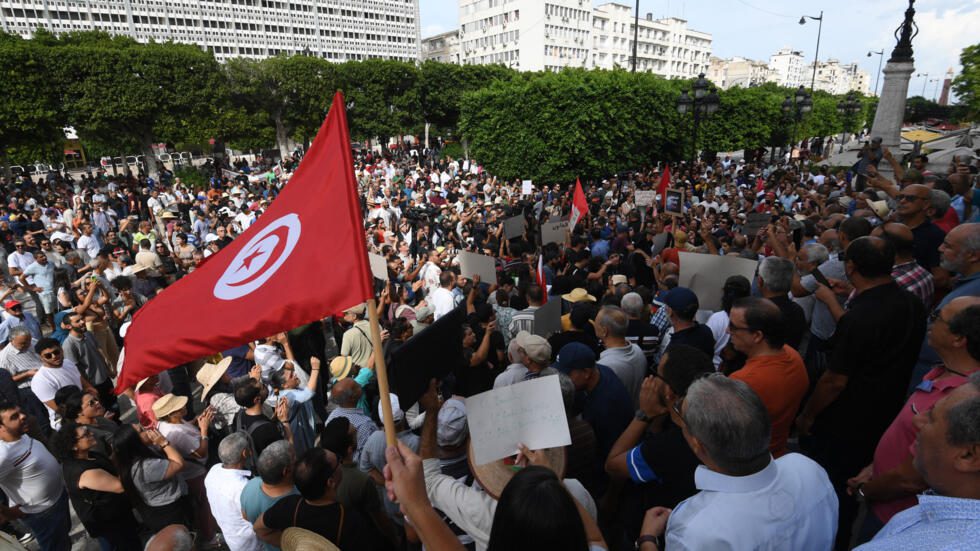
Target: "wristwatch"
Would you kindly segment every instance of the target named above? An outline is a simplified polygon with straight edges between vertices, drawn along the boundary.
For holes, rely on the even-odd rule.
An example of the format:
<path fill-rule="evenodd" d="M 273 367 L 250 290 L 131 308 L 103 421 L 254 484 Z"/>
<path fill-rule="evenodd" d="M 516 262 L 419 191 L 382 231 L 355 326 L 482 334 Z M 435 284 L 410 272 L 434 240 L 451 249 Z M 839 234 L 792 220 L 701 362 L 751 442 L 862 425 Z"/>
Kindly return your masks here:
<path fill-rule="evenodd" d="M 664 543 L 663 536 L 656 535 L 642 535 L 635 541 L 635 550 L 639 551 L 643 543 L 652 543 L 658 551 L 663 551 L 664 547 Z"/>
<path fill-rule="evenodd" d="M 645 414 L 645 412 L 641 409 L 637 409 L 634 415 L 634 419 L 643 422 L 647 423 L 654 419 L 654 417 L 649 416 Z"/>

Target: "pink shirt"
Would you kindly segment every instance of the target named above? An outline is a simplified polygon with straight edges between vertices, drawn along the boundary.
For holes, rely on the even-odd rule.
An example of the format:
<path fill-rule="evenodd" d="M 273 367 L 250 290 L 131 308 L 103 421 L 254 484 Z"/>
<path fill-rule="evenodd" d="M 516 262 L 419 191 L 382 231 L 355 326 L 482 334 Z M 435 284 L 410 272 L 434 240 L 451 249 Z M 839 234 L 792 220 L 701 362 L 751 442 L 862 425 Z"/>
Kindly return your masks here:
<path fill-rule="evenodd" d="M 950 373 L 941 367 L 936 367 L 924 376 L 923 381 L 914 391 L 879 441 L 874 455 L 873 466 L 873 477 L 896 468 L 913 454 L 917 431 L 913 423 L 914 416 L 913 407 L 916 412 L 926 412 L 937 402 L 956 388 L 966 382 L 965 377 Z M 917 504 L 917 497 L 912 496 L 888 501 L 872 502 L 872 510 L 883 523 L 887 523 L 894 515 Z M 950 375 L 937 381 L 936 378 L 945 374 Z"/>

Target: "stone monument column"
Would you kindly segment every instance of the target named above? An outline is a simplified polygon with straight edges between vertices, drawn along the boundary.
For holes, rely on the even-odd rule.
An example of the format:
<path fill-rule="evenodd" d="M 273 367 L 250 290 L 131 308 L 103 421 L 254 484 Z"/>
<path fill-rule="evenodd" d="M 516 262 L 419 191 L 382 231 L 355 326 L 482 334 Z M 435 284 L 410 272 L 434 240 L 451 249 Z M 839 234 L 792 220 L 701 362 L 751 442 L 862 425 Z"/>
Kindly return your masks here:
<path fill-rule="evenodd" d="M 905 19 L 895 33 L 897 43 L 884 69 L 884 82 L 871 131 L 871 138 L 882 138 L 882 145 L 890 150 L 896 158 L 900 158 L 901 133 L 910 79 L 914 69 L 912 39 L 918 34 L 918 29 L 913 19 L 915 12 L 913 5 L 915 0 L 909 0 L 909 6 L 905 13 Z M 878 166 L 879 172 L 887 178 L 893 179 L 895 175 L 886 161 Z"/>

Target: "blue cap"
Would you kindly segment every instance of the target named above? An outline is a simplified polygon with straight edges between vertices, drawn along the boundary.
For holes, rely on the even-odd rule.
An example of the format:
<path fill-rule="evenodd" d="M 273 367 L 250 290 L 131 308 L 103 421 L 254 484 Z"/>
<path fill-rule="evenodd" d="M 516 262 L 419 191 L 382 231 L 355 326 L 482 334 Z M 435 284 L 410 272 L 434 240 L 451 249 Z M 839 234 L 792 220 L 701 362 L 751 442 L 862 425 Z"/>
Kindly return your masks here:
<path fill-rule="evenodd" d="M 592 369 L 596 364 L 596 357 L 593 351 L 587 345 L 577 342 L 572 342 L 562 347 L 559 352 L 556 363 L 554 367 L 559 371 L 567 375 L 574 370 Z"/>
<path fill-rule="evenodd" d="M 699 307 L 699 303 L 697 295 L 691 289 L 684 287 L 676 287 L 667 292 L 663 298 L 663 302 L 672 309 L 679 312 L 685 312 L 691 309 L 696 311 Z"/>

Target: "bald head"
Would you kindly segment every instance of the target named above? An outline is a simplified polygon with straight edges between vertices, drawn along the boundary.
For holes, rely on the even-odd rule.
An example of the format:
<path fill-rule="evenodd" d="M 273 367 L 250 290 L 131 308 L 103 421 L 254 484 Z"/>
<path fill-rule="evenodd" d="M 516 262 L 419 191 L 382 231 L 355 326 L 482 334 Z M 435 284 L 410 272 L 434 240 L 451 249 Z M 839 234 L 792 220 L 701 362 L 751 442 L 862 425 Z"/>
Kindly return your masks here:
<path fill-rule="evenodd" d="M 882 238 L 892 243 L 895 249 L 896 264 L 907 262 L 914 258 L 914 237 L 912 231 L 904 224 L 895 222 L 891 222 L 878 227 L 872 233 L 873 236 Z"/>
<path fill-rule="evenodd" d="M 331 390 L 331 397 L 335 403 L 341 407 L 347 408 L 356 407 L 358 401 L 361 395 L 360 387 L 352 378 L 345 378 L 336 382 Z"/>

